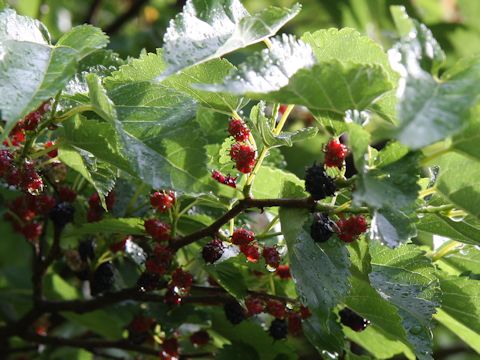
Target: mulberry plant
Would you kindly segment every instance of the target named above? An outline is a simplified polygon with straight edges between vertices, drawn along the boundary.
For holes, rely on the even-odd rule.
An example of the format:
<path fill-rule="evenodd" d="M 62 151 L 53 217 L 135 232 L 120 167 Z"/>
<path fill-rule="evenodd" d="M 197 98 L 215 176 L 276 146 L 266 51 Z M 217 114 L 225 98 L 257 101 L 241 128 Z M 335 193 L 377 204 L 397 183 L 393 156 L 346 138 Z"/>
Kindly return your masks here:
<path fill-rule="evenodd" d="M 0 13 L 0 77 L 2 81 L 0 166 L 1 232 L 0 354 L 12 359 L 81 358 L 163 359 L 214 358 L 296 359 L 300 357 L 337 359 L 402 357 L 432 360 L 435 326 L 451 331 L 478 352 L 480 340 L 479 266 L 480 250 L 479 134 L 480 60 L 476 57 L 450 62 L 429 29 L 397 6 L 390 9 L 397 32 L 388 49 L 352 29 L 321 29 L 298 36 L 276 33 L 302 10 L 299 4 L 287 9 L 273 6 L 251 15 L 238 0 L 188 0 L 182 12 L 170 22 L 160 50 L 124 60 L 108 49 L 109 37 L 91 24 L 74 27 L 53 44 L 45 26 L 6 7 Z M 248 47 L 251 55 L 227 57 L 244 61 L 234 66 L 225 56 Z"/>

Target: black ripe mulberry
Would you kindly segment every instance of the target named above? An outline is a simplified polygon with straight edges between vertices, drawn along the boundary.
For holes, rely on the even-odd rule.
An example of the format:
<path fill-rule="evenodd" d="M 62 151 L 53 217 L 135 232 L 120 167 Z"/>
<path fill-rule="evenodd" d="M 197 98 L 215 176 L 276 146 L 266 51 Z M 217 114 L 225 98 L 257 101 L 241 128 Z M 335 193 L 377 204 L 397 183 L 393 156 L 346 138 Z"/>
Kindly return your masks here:
<path fill-rule="evenodd" d="M 215 263 L 218 259 L 220 259 L 223 254 L 224 250 L 224 246 L 222 241 L 218 239 L 214 239 L 205 245 L 202 250 L 202 256 L 205 262 L 211 264 Z"/>
<path fill-rule="evenodd" d="M 102 293 L 108 292 L 113 287 L 115 279 L 115 272 L 113 264 L 110 262 L 105 262 L 99 265 L 93 274 L 92 279 L 90 283 L 91 291 L 92 296 L 96 296 Z"/>
<path fill-rule="evenodd" d="M 232 301 L 228 301 L 224 306 L 224 310 L 226 318 L 234 325 L 236 325 L 242 322 L 246 317 L 246 312 L 242 306 L 237 302 L 233 300 Z"/>
<path fill-rule="evenodd" d="M 315 242 L 326 242 L 331 236 L 334 232 L 335 228 L 335 223 L 327 217 L 329 216 L 322 213 L 315 213 L 314 216 L 313 222 L 310 229 L 310 233 L 312 238 Z"/>
<path fill-rule="evenodd" d="M 365 319 L 355 312 L 348 308 L 344 308 L 339 312 L 341 323 L 346 326 L 357 332 L 360 332 L 364 330 L 370 324 L 369 320 Z"/>
<path fill-rule="evenodd" d="M 269 331 L 270 336 L 277 340 L 285 339 L 287 336 L 288 332 L 288 328 L 287 323 L 284 319 L 280 319 L 276 318 L 272 322 L 270 326 Z"/>
<path fill-rule="evenodd" d="M 336 188 L 335 184 L 332 178 L 329 177 L 322 166 L 314 164 L 312 166 L 306 169 L 305 184 L 305 188 L 307 192 L 309 192 L 314 200 L 320 200 L 330 196 L 334 195 Z"/>
<path fill-rule="evenodd" d="M 71 203 L 65 202 L 61 202 L 56 205 L 50 212 L 49 216 L 52 221 L 57 229 L 64 229 L 65 225 L 73 221 L 74 217 L 75 209 Z"/>

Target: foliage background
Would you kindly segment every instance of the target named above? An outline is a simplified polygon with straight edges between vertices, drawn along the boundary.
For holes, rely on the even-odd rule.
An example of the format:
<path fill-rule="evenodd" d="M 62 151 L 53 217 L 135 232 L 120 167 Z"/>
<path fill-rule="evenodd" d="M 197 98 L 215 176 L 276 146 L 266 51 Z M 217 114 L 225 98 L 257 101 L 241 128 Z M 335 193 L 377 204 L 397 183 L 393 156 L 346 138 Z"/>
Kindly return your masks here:
<path fill-rule="evenodd" d="M 302 0 L 303 11 L 283 28 L 284 32 L 300 35 L 304 32 L 331 27 L 352 27 L 369 36 L 388 49 L 392 43 L 394 34 L 392 21 L 388 8 L 392 5 L 404 5 L 411 16 L 417 18 L 428 26 L 447 54 L 448 65 L 463 57 L 480 52 L 480 0 L 411 0 L 407 1 L 385 0 Z M 76 25 L 88 22 L 103 29 L 111 37 L 110 48 L 125 58 L 129 56 L 138 57 L 141 51 L 153 52 L 162 45 L 162 37 L 170 19 L 182 9 L 184 2 L 172 0 L 92 0 L 85 1 L 71 0 L 9 0 L 5 2 L 17 10 L 20 14 L 38 18 L 47 26 L 55 40 Z M 452 333 L 439 324 L 435 329 L 435 359 L 478 359 L 478 354 L 474 354 Z M 317 136 L 314 140 L 283 150 L 290 171 L 302 176 L 305 163 L 317 159 L 323 140 Z M 290 7 L 294 4 L 294 0 L 271 1 L 265 0 L 244 0 L 244 4 L 249 11 L 255 12 L 271 5 Z M 246 49 L 228 57 L 234 64 L 240 62 L 246 54 Z M 22 248 L 18 248 L 14 255 L 21 257 Z M 256 50 L 254 45 L 248 51 Z M 0 253 L 5 253 L 1 248 Z"/>

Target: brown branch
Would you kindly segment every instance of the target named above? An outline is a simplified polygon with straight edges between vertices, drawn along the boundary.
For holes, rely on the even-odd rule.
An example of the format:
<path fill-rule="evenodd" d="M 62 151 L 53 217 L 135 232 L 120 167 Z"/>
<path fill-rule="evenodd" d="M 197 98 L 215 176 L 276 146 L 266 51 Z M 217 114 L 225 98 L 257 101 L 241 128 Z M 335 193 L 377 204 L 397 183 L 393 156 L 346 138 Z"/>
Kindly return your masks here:
<path fill-rule="evenodd" d="M 111 36 L 120 30 L 123 25 L 131 19 L 136 16 L 142 7 L 147 4 L 149 0 L 137 0 L 132 3 L 129 9 L 118 17 L 113 23 L 106 27 L 104 31 L 107 35 Z"/>
<path fill-rule="evenodd" d="M 170 246 L 174 249 L 177 250 L 205 237 L 214 237 L 220 228 L 245 210 L 251 208 L 258 208 L 262 209 L 266 207 L 273 207 L 298 208 L 309 209 L 313 210 L 315 207 L 315 202 L 312 198 L 296 199 L 283 198 L 277 199 L 258 199 L 246 198 L 241 200 L 227 212 L 210 225 L 195 232 L 173 241 Z"/>
<path fill-rule="evenodd" d="M 247 290 L 248 294 L 253 296 L 258 297 L 265 299 L 273 299 L 278 300 L 285 303 L 297 303 L 299 300 L 286 297 L 275 295 L 268 294 L 264 292 L 260 292 L 251 290 Z M 229 295 L 223 288 L 219 287 L 213 287 L 197 286 L 192 286 L 192 291 L 208 292 L 211 296 Z"/>
<path fill-rule="evenodd" d="M 144 292 L 137 288 L 127 288 L 117 292 L 107 293 L 88 300 L 53 301 L 43 301 L 43 311 L 52 313 L 68 311 L 78 313 L 80 314 L 97 310 L 120 302 L 129 300 L 133 301 L 154 302 L 163 302 L 163 296 L 153 293 Z M 167 284 L 163 284 L 163 287 Z"/>
<path fill-rule="evenodd" d="M 53 345 L 59 347 L 69 347 L 82 348 L 87 350 L 91 349 L 108 348 L 112 348 L 138 352 L 139 353 L 159 356 L 159 350 L 142 346 L 132 344 L 125 340 L 113 340 L 115 341 L 108 340 L 88 339 L 68 338 L 49 336 L 42 336 L 30 333 L 27 333 L 20 336 L 25 340 L 35 343 L 49 345 Z"/>
<path fill-rule="evenodd" d="M 97 12 L 100 7 L 102 0 L 93 0 L 89 8 L 86 16 L 85 17 L 84 23 L 91 24 L 93 24 L 92 20 L 93 21 Z"/>

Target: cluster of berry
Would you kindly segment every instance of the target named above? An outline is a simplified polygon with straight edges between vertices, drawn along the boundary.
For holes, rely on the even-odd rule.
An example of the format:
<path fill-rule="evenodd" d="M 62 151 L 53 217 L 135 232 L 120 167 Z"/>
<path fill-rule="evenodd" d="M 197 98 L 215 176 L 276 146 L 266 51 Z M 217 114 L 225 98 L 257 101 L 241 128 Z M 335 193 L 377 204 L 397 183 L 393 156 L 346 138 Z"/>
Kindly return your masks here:
<path fill-rule="evenodd" d="M 239 247 L 240 251 L 244 254 L 249 262 L 256 263 L 260 258 L 260 246 L 255 240 L 255 236 L 254 232 L 244 228 L 238 228 L 232 233 L 231 242 Z M 213 239 L 203 247 L 202 254 L 203 258 L 206 263 L 213 264 L 221 258 L 225 249 L 224 243 L 218 239 Z M 273 269 L 277 269 L 280 265 L 280 255 L 275 247 L 269 247 L 265 246 L 261 252 L 267 266 Z"/>
<path fill-rule="evenodd" d="M 167 211 L 173 207 L 175 203 L 176 199 L 176 195 L 174 191 L 168 190 L 170 191 L 163 190 L 154 192 L 150 197 L 151 206 L 159 212 L 162 213 Z"/>
<path fill-rule="evenodd" d="M 269 329 L 269 333 L 275 340 L 285 339 L 288 333 L 294 336 L 300 335 L 302 331 L 301 321 L 311 316 L 310 312 L 307 307 L 301 306 L 295 311 L 287 308 L 285 304 L 281 300 L 271 299 L 265 300 L 259 297 L 250 296 L 245 299 L 246 310 L 237 302 L 233 300 L 226 302 L 224 306 L 225 317 L 235 326 L 247 318 L 263 313 L 269 314 L 275 318 L 271 323 Z"/>
<path fill-rule="evenodd" d="M 168 304 L 173 305 L 179 305 L 181 302 L 183 297 L 187 296 L 189 293 L 192 285 L 193 279 L 192 275 L 188 272 L 184 271 L 180 268 L 178 268 L 171 274 L 171 280 L 168 285 L 167 290 L 164 301 Z"/>
<path fill-rule="evenodd" d="M 250 130 L 242 120 L 234 118 L 230 120 L 229 125 L 228 131 L 231 136 L 235 138 L 236 142 L 231 146 L 230 153 L 231 158 L 236 164 L 237 170 L 245 174 L 249 173 L 253 170 L 255 163 L 256 152 L 254 148 L 247 143 L 249 139 L 250 135 Z"/>
<path fill-rule="evenodd" d="M 28 241 L 33 242 L 37 241 L 43 230 L 42 222 L 38 221 L 39 218 L 47 216 L 56 204 L 56 200 L 52 196 L 46 195 L 33 196 L 29 194 L 25 194 L 14 199 L 8 206 L 9 211 L 5 213 L 4 218 L 11 223 L 12 226 L 15 231 L 23 235 Z"/>
<path fill-rule="evenodd" d="M 220 183 L 227 185 L 231 187 L 236 188 L 236 181 L 237 177 L 232 177 L 230 174 L 224 175 L 220 172 L 216 170 L 215 169 L 212 173 L 212 178 Z"/>
<path fill-rule="evenodd" d="M 341 168 L 348 153 L 347 148 L 336 140 L 332 138 L 325 148 L 325 166 L 320 166 L 315 164 L 306 169 L 305 184 L 305 188 L 314 200 L 321 200 L 329 196 L 333 196 L 337 189 L 333 178 L 329 177 L 324 167 L 335 167 Z M 335 232 L 341 240 L 347 243 L 354 241 L 363 233 L 367 231 L 368 225 L 366 219 L 360 215 L 357 216 L 353 215 L 348 218 L 341 217 L 337 222 L 333 222 L 326 214 L 316 213 L 310 229 L 310 233 L 314 241 L 319 242 L 326 242 Z"/>
<path fill-rule="evenodd" d="M 4 179 L 9 186 L 14 186 L 23 191 L 32 194 L 38 194 L 42 192 L 44 185 L 43 180 L 36 170 L 33 161 L 24 161 L 20 164 L 15 164 L 13 153 L 8 150 L 2 149 L 4 150 L 0 150 L 0 178 Z"/>
<path fill-rule="evenodd" d="M 40 105 L 39 108 L 25 116 L 25 118 L 19 121 L 15 126 L 10 132 L 8 138 L 2 143 L 6 146 L 18 146 L 25 141 L 25 131 L 33 131 L 36 129 L 42 118 L 50 109 L 50 100 Z"/>
<path fill-rule="evenodd" d="M 178 359 L 180 351 L 179 346 L 178 339 L 175 337 L 169 337 L 171 338 L 164 339 L 162 343 L 162 350 L 160 354 L 160 360 L 169 360 Z M 198 330 L 190 335 L 189 339 L 192 344 L 196 347 L 204 346 L 210 342 L 210 336 L 207 331 L 203 330 Z"/>
<path fill-rule="evenodd" d="M 132 320 L 127 327 L 128 333 L 128 341 L 136 345 L 140 345 L 146 342 L 150 343 L 153 342 L 153 331 L 156 325 L 156 321 L 152 318 L 147 316 L 137 315 Z"/>
<path fill-rule="evenodd" d="M 359 236 L 367 231 L 368 227 L 366 219 L 360 215 L 353 215 L 347 218 L 341 217 L 335 224 L 327 215 L 320 213 L 316 213 L 310 229 L 310 233 L 313 240 L 317 242 L 325 242 L 336 232 L 339 238 L 339 239 L 347 243 L 355 241 Z"/>
<path fill-rule="evenodd" d="M 87 222 L 97 222 L 101 220 L 106 212 L 104 208 L 102 207 L 99 195 L 98 193 L 95 193 L 90 196 L 88 203 L 89 207 L 87 211 Z M 113 209 L 116 199 L 114 191 L 110 191 L 105 198 L 106 207 L 109 212 Z"/>

